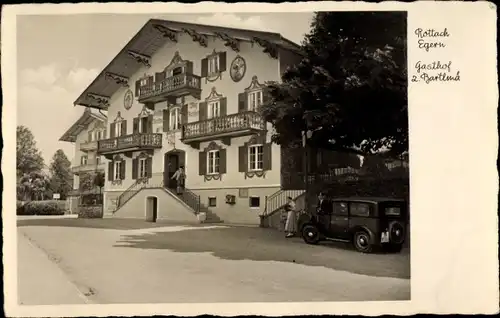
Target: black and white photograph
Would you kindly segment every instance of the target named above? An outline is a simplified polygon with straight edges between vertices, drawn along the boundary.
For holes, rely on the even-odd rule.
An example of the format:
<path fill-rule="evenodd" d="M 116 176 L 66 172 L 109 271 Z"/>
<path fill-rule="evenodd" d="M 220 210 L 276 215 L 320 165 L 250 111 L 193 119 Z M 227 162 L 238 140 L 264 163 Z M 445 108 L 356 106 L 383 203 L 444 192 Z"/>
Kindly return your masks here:
<path fill-rule="evenodd" d="M 409 91 L 408 33 L 408 10 L 389 10 L 269 12 L 132 13 L 29 14 L 16 17 L 16 218 L 17 302 L 18 306 L 208 303 L 266 303 L 412 301 L 413 234 L 410 174 Z"/>

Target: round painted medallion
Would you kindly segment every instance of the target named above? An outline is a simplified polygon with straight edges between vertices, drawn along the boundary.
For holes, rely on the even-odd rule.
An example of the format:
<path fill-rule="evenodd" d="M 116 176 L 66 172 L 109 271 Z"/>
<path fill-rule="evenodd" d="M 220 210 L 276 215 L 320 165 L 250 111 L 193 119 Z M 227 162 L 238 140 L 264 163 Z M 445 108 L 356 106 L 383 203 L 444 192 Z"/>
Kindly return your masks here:
<path fill-rule="evenodd" d="M 244 76 L 246 72 L 246 63 L 243 57 L 239 56 L 236 56 L 234 60 L 232 61 L 230 69 L 230 75 L 233 81 L 235 82 L 239 82 Z"/>
<path fill-rule="evenodd" d="M 133 101 L 133 94 L 132 90 L 128 89 L 125 94 L 124 99 L 124 106 L 126 110 L 128 110 L 132 107 Z"/>

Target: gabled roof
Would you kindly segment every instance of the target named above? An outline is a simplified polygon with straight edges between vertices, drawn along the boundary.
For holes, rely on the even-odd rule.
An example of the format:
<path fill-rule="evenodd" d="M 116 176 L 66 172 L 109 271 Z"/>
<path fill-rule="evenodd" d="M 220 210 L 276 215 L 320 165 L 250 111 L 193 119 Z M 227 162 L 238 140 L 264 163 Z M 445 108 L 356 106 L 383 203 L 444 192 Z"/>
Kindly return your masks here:
<path fill-rule="evenodd" d="M 88 125 L 95 120 L 104 122 L 108 119 L 104 115 L 96 111 L 87 107 L 81 116 L 63 135 L 58 141 L 75 142 L 77 137 L 83 130 L 87 129 Z"/>
<path fill-rule="evenodd" d="M 270 44 L 279 49 L 283 49 L 301 53 L 299 45 L 283 37 L 278 33 L 248 30 L 216 26 L 196 24 L 166 20 L 150 19 L 101 72 L 76 100 L 74 104 L 88 107 L 104 109 L 108 107 L 107 102 L 111 96 L 129 80 L 145 63 L 149 63 L 150 59 L 167 41 L 171 41 L 180 32 L 190 34 L 193 39 L 198 37 L 215 36 L 228 41 L 234 40 L 255 42 L 264 45 Z M 130 87 L 134 83 L 128 83 Z"/>

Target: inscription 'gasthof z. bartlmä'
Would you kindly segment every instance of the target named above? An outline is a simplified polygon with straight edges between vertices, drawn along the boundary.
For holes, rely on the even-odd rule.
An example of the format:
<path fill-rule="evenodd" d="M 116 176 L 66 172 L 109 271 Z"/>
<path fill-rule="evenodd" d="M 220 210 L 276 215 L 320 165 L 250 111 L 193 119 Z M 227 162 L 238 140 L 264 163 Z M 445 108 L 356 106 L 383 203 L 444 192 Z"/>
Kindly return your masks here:
<path fill-rule="evenodd" d="M 411 81 L 416 83 L 421 81 L 427 84 L 434 82 L 456 82 L 460 81 L 460 71 L 458 71 L 454 74 L 451 74 L 452 70 L 451 67 L 453 61 L 444 62 L 438 61 L 434 61 L 430 63 L 425 63 L 419 60 L 415 65 L 416 72 L 420 75 L 413 75 Z"/>

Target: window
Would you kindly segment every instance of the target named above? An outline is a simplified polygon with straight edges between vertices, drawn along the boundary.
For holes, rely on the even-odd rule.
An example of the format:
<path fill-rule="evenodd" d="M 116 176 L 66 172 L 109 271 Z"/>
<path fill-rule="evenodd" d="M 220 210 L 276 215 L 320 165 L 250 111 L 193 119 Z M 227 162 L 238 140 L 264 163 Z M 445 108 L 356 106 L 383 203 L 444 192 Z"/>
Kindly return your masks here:
<path fill-rule="evenodd" d="M 369 216 L 370 214 L 370 208 L 369 204 L 365 203 L 351 203 L 350 210 L 350 211 L 351 216 Z"/>
<path fill-rule="evenodd" d="M 219 54 L 218 54 L 208 58 L 208 75 L 218 73 L 220 68 L 219 59 Z"/>
<path fill-rule="evenodd" d="M 178 67 L 172 70 L 172 74 L 173 76 L 181 74 L 183 72 L 183 68 L 182 67 Z"/>
<path fill-rule="evenodd" d="M 140 158 L 138 162 L 138 166 L 139 178 L 146 178 L 147 176 L 147 162 L 146 158 Z"/>
<path fill-rule="evenodd" d="M 147 78 L 143 78 L 145 79 L 141 79 L 140 82 L 140 86 L 146 86 L 148 81 Z"/>
<path fill-rule="evenodd" d="M 252 208 L 260 208 L 260 197 L 250 197 L 249 200 L 249 206 Z"/>
<path fill-rule="evenodd" d="M 218 101 L 213 101 L 208 103 L 208 112 L 207 116 L 210 120 L 210 118 L 215 118 L 220 116 L 220 102 Z"/>
<path fill-rule="evenodd" d="M 253 146 L 249 146 L 249 157 L 248 155 L 249 163 L 248 161 L 249 167 L 249 171 L 263 170 L 263 146 L 261 145 L 251 145 Z"/>
<path fill-rule="evenodd" d="M 82 156 L 81 159 L 81 165 L 87 165 L 88 159 L 88 157 L 86 156 Z"/>
<path fill-rule="evenodd" d="M 181 113 L 180 108 L 177 107 L 170 110 L 170 119 L 169 126 L 170 130 L 177 130 L 181 128 L 180 126 L 181 124 Z"/>
<path fill-rule="evenodd" d="M 101 138 L 101 131 L 99 130 L 100 131 L 96 131 L 95 134 L 95 140 L 100 140 Z"/>
<path fill-rule="evenodd" d="M 216 197 L 209 197 L 208 200 L 208 206 L 211 207 L 216 207 L 217 203 Z"/>
<path fill-rule="evenodd" d="M 347 203 L 343 202 L 334 202 L 333 205 L 333 214 L 338 215 L 348 215 L 348 207 Z"/>
<path fill-rule="evenodd" d="M 219 163 L 220 155 L 218 150 L 212 150 L 207 153 L 207 174 L 218 174 L 219 172 Z"/>
<path fill-rule="evenodd" d="M 148 118 L 146 117 L 141 117 L 139 120 L 139 132 L 142 133 L 147 133 L 148 125 Z"/>
<path fill-rule="evenodd" d="M 88 142 L 94 141 L 93 140 L 93 135 L 94 135 L 91 131 L 89 134 L 89 138 Z"/>
<path fill-rule="evenodd" d="M 257 111 L 260 105 L 261 106 L 262 105 L 263 97 L 263 93 L 260 89 L 259 91 L 255 91 L 251 92 L 248 93 L 248 100 L 249 110 L 252 111 Z"/>
<path fill-rule="evenodd" d="M 120 161 L 115 161 L 114 164 L 114 176 L 113 180 L 121 180 L 121 168 L 122 162 Z"/>
<path fill-rule="evenodd" d="M 119 121 L 117 123 L 116 121 L 115 128 L 115 136 L 117 137 L 121 136 L 122 130 L 122 123 L 123 122 Z"/>

